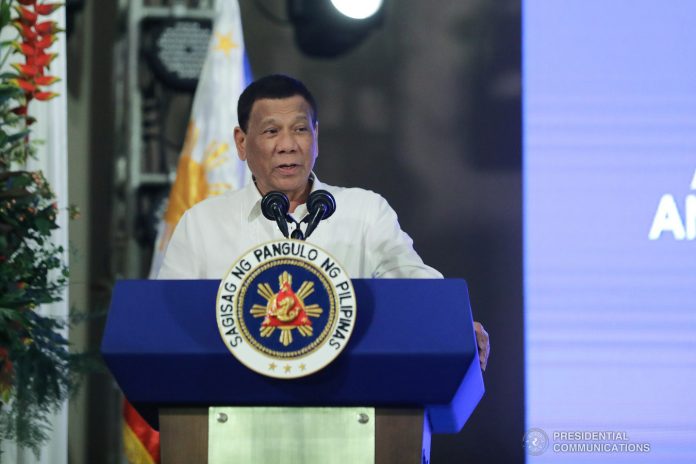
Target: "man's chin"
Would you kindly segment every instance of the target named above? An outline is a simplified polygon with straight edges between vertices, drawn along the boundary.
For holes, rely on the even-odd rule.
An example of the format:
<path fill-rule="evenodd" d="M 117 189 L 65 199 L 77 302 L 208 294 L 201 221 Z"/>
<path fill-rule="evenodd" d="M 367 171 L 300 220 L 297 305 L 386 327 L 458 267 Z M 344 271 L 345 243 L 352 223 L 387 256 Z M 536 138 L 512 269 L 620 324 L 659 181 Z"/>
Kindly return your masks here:
<path fill-rule="evenodd" d="M 308 177 L 303 177 L 297 176 L 291 179 L 287 178 L 279 182 L 276 182 L 272 185 L 272 189 L 285 193 L 289 197 L 294 197 L 303 193 L 307 188 Z"/>

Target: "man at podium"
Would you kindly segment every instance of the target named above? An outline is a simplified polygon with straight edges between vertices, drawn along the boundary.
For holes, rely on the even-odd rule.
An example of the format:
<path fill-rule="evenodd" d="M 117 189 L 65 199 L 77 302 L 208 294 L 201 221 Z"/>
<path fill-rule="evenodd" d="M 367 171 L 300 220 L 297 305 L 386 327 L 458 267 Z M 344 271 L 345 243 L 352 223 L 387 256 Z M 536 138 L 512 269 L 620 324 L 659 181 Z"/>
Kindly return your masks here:
<path fill-rule="evenodd" d="M 262 210 L 262 198 L 270 192 L 280 192 L 287 197 L 289 221 L 297 229 L 308 214 L 307 201 L 311 193 L 322 190 L 329 192 L 335 200 L 336 212 L 323 221 L 312 233 L 310 242 L 324 249 L 340 262 L 352 278 L 442 278 L 442 274 L 425 264 L 413 248 L 413 241 L 400 227 L 396 213 L 380 195 L 364 189 L 336 187 L 322 183 L 312 171 L 318 155 L 318 114 L 315 99 L 302 82 L 288 76 L 270 75 L 253 82 L 241 94 L 237 107 L 239 126 L 235 128 L 234 136 L 239 158 L 246 161 L 255 181 L 241 189 L 204 200 L 187 211 L 177 225 L 166 252 L 158 279 L 219 279 L 228 272 L 231 263 L 250 249 L 262 243 L 283 238 L 284 234 L 274 221 L 267 219 Z M 488 335 L 479 322 L 475 324 L 481 368 L 485 369 L 489 351 Z"/>

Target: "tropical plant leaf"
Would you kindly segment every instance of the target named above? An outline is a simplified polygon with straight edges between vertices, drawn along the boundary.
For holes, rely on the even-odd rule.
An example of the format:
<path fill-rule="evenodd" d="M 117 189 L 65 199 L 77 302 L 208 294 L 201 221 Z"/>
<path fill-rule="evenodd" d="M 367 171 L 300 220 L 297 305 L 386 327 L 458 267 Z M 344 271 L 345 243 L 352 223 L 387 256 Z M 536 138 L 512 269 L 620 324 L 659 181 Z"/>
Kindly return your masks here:
<path fill-rule="evenodd" d="M 28 130 L 24 130 L 10 135 L 6 135 L 3 145 L 9 144 L 13 144 L 23 140 L 31 132 Z"/>
<path fill-rule="evenodd" d="M 3 0 L 0 3 L 0 29 L 4 28 L 10 23 L 11 17 L 11 13 L 10 4 L 7 0 Z"/>

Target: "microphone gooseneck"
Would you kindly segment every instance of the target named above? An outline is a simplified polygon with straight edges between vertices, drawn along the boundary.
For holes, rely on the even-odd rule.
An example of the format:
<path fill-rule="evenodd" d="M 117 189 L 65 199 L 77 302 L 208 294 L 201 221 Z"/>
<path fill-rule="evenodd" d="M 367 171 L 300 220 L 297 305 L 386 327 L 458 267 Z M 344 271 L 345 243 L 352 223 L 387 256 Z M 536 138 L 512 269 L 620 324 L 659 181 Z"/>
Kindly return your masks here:
<path fill-rule="evenodd" d="M 284 193 L 277 191 L 273 191 L 266 194 L 263 198 L 261 204 L 262 213 L 268 220 L 274 220 L 277 224 L 284 237 L 287 238 L 289 234 L 287 221 L 286 217 L 289 209 L 289 201 L 287 197 Z"/>
<path fill-rule="evenodd" d="M 268 192 L 262 199 L 261 204 L 261 209 L 264 217 L 275 222 L 285 238 L 291 238 L 299 240 L 305 240 L 317 227 L 320 221 L 328 218 L 336 211 L 336 203 L 332 194 L 325 190 L 318 190 L 310 193 L 307 202 L 307 207 L 308 213 L 299 224 L 288 213 L 290 204 L 288 198 L 284 193 L 277 191 Z M 289 233 L 288 221 L 290 220 L 296 225 L 291 235 Z M 308 223 L 304 234 L 300 227 L 301 223 Z"/>
<path fill-rule="evenodd" d="M 305 237 L 299 226 L 299 224 L 297 224 L 297 228 L 291 233 L 291 237 L 290 238 L 302 241 L 305 240 Z"/>
<path fill-rule="evenodd" d="M 336 211 L 336 203 L 332 194 L 325 190 L 316 190 L 310 194 L 307 203 L 308 215 L 305 219 L 308 223 L 305 233 L 305 238 L 308 238 L 318 225 L 321 220 L 329 218 Z"/>

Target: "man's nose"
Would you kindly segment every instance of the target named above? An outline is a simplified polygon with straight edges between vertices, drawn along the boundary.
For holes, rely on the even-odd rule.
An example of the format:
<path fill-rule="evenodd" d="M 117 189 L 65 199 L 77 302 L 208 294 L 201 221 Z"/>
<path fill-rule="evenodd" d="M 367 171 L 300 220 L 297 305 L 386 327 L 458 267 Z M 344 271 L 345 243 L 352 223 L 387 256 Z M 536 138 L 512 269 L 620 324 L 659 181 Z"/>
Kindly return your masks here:
<path fill-rule="evenodd" d="M 277 151 L 280 153 L 291 152 L 295 152 L 297 149 L 297 142 L 294 135 L 291 131 L 281 131 L 279 134 L 277 146 Z"/>

